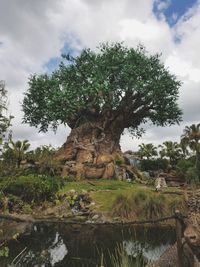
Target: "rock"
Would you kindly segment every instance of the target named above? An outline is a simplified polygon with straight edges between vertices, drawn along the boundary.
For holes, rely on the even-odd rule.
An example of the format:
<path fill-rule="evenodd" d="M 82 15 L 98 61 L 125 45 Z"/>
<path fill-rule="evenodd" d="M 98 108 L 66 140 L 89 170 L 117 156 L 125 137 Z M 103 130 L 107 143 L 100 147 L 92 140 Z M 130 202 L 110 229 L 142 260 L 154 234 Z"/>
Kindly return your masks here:
<path fill-rule="evenodd" d="M 71 167 L 72 166 L 77 163 L 75 162 L 77 161 L 66 161 L 65 164 L 66 165 Z"/>
<path fill-rule="evenodd" d="M 96 164 L 97 162 L 97 164 L 108 163 L 115 161 L 114 160 L 113 156 L 108 154 L 109 155 L 99 155 L 97 158 Z"/>
<path fill-rule="evenodd" d="M 105 169 L 105 167 L 100 167 L 99 169 L 99 167 L 95 165 L 93 166 L 86 166 L 85 169 L 85 178 L 92 179 L 98 179 L 102 177 L 104 173 Z"/>
<path fill-rule="evenodd" d="M 130 153 L 128 152 L 130 151 L 128 151 L 124 153 L 123 156 L 125 160 L 125 163 L 129 164 L 127 165 L 138 166 L 140 162 L 140 160 L 137 156 Z"/>
<path fill-rule="evenodd" d="M 127 176 L 126 178 L 126 170 L 123 168 L 119 166 L 115 165 L 115 177 L 119 180 L 126 180 Z"/>
<path fill-rule="evenodd" d="M 77 192 L 73 189 L 72 188 L 69 192 L 71 193 L 69 194 L 75 194 Z"/>
<path fill-rule="evenodd" d="M 163 188 L 167 187 L 167 185 L 164 177 L 157 177 L 155 181 L 155 187 L 158 192 L 161 188 Z"/>
<path fill-rule="evenodd" d="M 97 214 L 96 214 L 91 218 L 94 222 L 95 221 L 98 219 L 99 219 L 99 215 Z"/>
<path fill-rule="evenodd" d="M 63 177 L 67 177 L 69 175 L 70 167 L 68 166 L 63 166 L 62 169 L 61 176 Z"/>
<path fill-rule="evenodd" d="M 150 179 L 151 178 L 149 172 L 142 172 L 142 175 L 148 179 Z"/>
<path fill-rule="evenodd" d="M 111 163 L 107 164 L 102 178 L 113 178 L 113 177 L 115 173 L 115 170 L 114 165 L 111 161 Z"/>
<path fill-rule="evenodd" d="M 82 176 L 84 173 L 83 169 L 84 171 L 84 165 L 81 163 L 77 163 L 74 168 L 74 169 L 76 173 L 76 177 L 81 178 L 82 178 Z"/>
<path fill-rule="evenodd" d="M 93 161 L 93 153 L 91 151 L 87 151 L 83 150 L 84 151 L 80 151 L 78 154 L 77 158 L 77 162 L 86 163 L 92 163 Z"/>

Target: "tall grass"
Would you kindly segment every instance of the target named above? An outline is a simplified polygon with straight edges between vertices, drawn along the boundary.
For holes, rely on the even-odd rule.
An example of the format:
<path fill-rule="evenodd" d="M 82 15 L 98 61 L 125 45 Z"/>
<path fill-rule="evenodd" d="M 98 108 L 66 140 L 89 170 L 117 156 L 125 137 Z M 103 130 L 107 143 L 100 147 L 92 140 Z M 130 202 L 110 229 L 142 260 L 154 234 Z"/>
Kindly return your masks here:
<path fill-rule="evenodd" d="M 123 245 L 124 244 L 120 244 L 115 248 L 114 253 L 109 253 L 110 264 L 112 264 L 108 267 L 145 267 L 147 263 L 146 263 L 141 255 L 139 255 L 135 258 L 132 257 L 128 255 Z M 106 267 L 103 263 L 103 254 L 102 257 L 101 267 Z"/>
<path fill-rule="evenodd" d="M 156 194 L 150 194 L 148 195 L 143 192 L 138 192 L 128 197 L 123 195 L 122 194 L 117 197 L 113 204 L 112 209 L 112 216 L 119 217 L 122 219 L 155 219 L 164 216 L 166 213 L 167 206 L 165 196 Z"/>

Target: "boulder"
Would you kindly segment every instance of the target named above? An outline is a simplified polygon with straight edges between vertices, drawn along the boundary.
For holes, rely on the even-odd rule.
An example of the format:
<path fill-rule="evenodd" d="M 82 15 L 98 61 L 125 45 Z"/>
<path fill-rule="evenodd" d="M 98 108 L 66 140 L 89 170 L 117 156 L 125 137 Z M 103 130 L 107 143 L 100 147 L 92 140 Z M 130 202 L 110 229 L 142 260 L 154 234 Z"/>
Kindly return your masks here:
<path fill-rule="evenodd" d="M 98 165 L 94 165 L 90 166 L 86 166 L 85 169 L 85 178 L 90 179 L 98 179 L 102 177 L 104 173 L 105 169 L 106 168 L 101 166 L 103 165 L 97 166 Z"/>
<path fill-rule="evenodd" d="M 159 189 L 163 188 L 167 187 L 167 185 L 164 177 L 160 177 L 160 176 L 156 178 L 155 182 L 155 186 L 156 190 L 161 190 Z"/>
<path fill-rule="evenodd" d="M 115 173 L 115 170 L 114 165 L 111 161 L 111 163 L 107 164 L 102 178 L 113 178 Z"/>
<path fill-rule="evenodd" d="M 126 178 L 126 170 L 123 168 L 117 165 L 115 165 L 115 177 L 119 180 L 125 180 Z"/>
<path fill-rule="evenodd" d="M 103 154 L 105 155 L 99 155 L 97 158 L 96 164 L 97 162 L 97 164 L 108 163 L 115 161 L 114 160 L 113 156 L 108 154 L 107 155 Z"/>
<path fill-rule="evenodd" d="M 86 151 L 87 150 L 83 150 L 79 152 L 77 156 L 77 162 L 84 163 L 92 163 L 93 161 L 93 154 L 90 150 Z"/>
<path fill-rule="evenodd" d="M 70 167 L 68 166 L 63 166 L 62 169 L 61 176 L 63 177 L 67 177 L 68 176 L 70 171 Z"/>

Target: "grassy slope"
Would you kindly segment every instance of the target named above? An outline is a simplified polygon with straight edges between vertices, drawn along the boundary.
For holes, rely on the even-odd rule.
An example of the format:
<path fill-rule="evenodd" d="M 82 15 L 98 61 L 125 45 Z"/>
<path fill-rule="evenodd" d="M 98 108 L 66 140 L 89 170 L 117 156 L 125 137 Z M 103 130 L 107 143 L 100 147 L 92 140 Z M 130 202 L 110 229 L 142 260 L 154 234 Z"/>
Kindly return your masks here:
<path fill-rule="evenodd" d="M 160 194 L 162 194 L 165 192 L 180 192 L 180 189 L 176 188 L 169 188 L 163 189 L 161 193 L 155 192 L 155 188 L 151 186 L 141 185 L 143 184 L 130 183 L 123 181 L 109 180 L 105 180 L 101 179 L 101 180 L 84 181 L 72 182 L 68 182 L 66 186 L 60 190 L 59 194 L 63 194 L 73 189 L 76 191 L 81 192 L 82 190 L 86 190 L 90 192 L 90 195 L 96 204 L 94 208 L 96 211 L 109 213 L 112 209 L 114 202 L 119 195 L 123 195 L 129 197 L 133 196 L 138 193 L 142 192 L 152 197 L 156 197 Z M 165 194 L 165 205 L 166 207 L 170 206 L 172 202 L 183 198 L 182 196 L 173 194 Z"/>

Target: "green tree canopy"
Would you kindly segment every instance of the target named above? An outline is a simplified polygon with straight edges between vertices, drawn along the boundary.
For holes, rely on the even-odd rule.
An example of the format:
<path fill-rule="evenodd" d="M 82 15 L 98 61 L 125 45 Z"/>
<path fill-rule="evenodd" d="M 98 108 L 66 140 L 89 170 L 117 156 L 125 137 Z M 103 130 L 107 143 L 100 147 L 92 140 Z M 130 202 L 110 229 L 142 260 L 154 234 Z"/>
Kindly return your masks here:
<path fill-rule="evenodd" d="M 154 124 L 163 126 L 178 123 L 181 119 L 181 112 L 177 105 L 180 83 L 175 76 L 171 74 L 161 61 L 159 54 L 150 55 L 143 46 L 139 46 L 135 49 L 131 47 L 127 47 L 119 42 L 114 44 L 102 44 L 96 52 L 89 49 L 85 49 L 76 57 L 65 55 L 64 60 L 60 65 L 58 69 L 51 74 L 32 75 L 29 80 L 29 87 L 23 100 L 24 122 L 39 128 L 40 131 L 47 131 L 49 126 L 55 130 L 60 123 L 68 124 L 72 129 L 81 125 L 87 121 L 104 120 L 108 116 L 116 118 L 121 114 L 123 127 L 136 130 L 140 124 L 150 121 Z"/>
<path fill-rule="evenodd" d="M 26 155 L 27 152 L 30 146 L 30 144 L 28 140 L 18 140 L 15 142 L 11 140 L 10 142 L 6 143 L 4 147 L 4 151 L 2 156 L 4 160 L 11 161 L 12 163 L 16 163 L 17 167 L 21 167 L 20 166 L 21 161 L 25 159 Z"/>
<path fill-rule="evenodd" d="M 166 141 L 162 143 L 164 144 L 162 145 L 160 145 L 161 150 L 160 150 L 159 154 L 160 153 L 161 158 L 165 158 L 163 157 L 169 158 L 170 163 L 174 166 L 181 157 L 182 150 L 180 146 L 177 142 L 170 141 Z"/>
<path fill-rule="evenodd" d="M 196 156 L 196 161 L 195 166 L 198 172 L 199 180 L 200 178 L 200 123 L 198 124 L 192 124 L 191 126 L 187 126 L 185 127 L 183 135 L 181 137 L 181 142 L 184 143 L 189 146 L 191 150 L 195 152 Z"/>
<path fill-rule="evenodd" d="M 153 158 L 151 157 L 157 156 L 157 147 L 156 147 L 151 143 L 147 144 L 141 143 L 143 144 L 139 145 L 138 155 L 143 159 L 145 156 L 148 159 Z"/>

